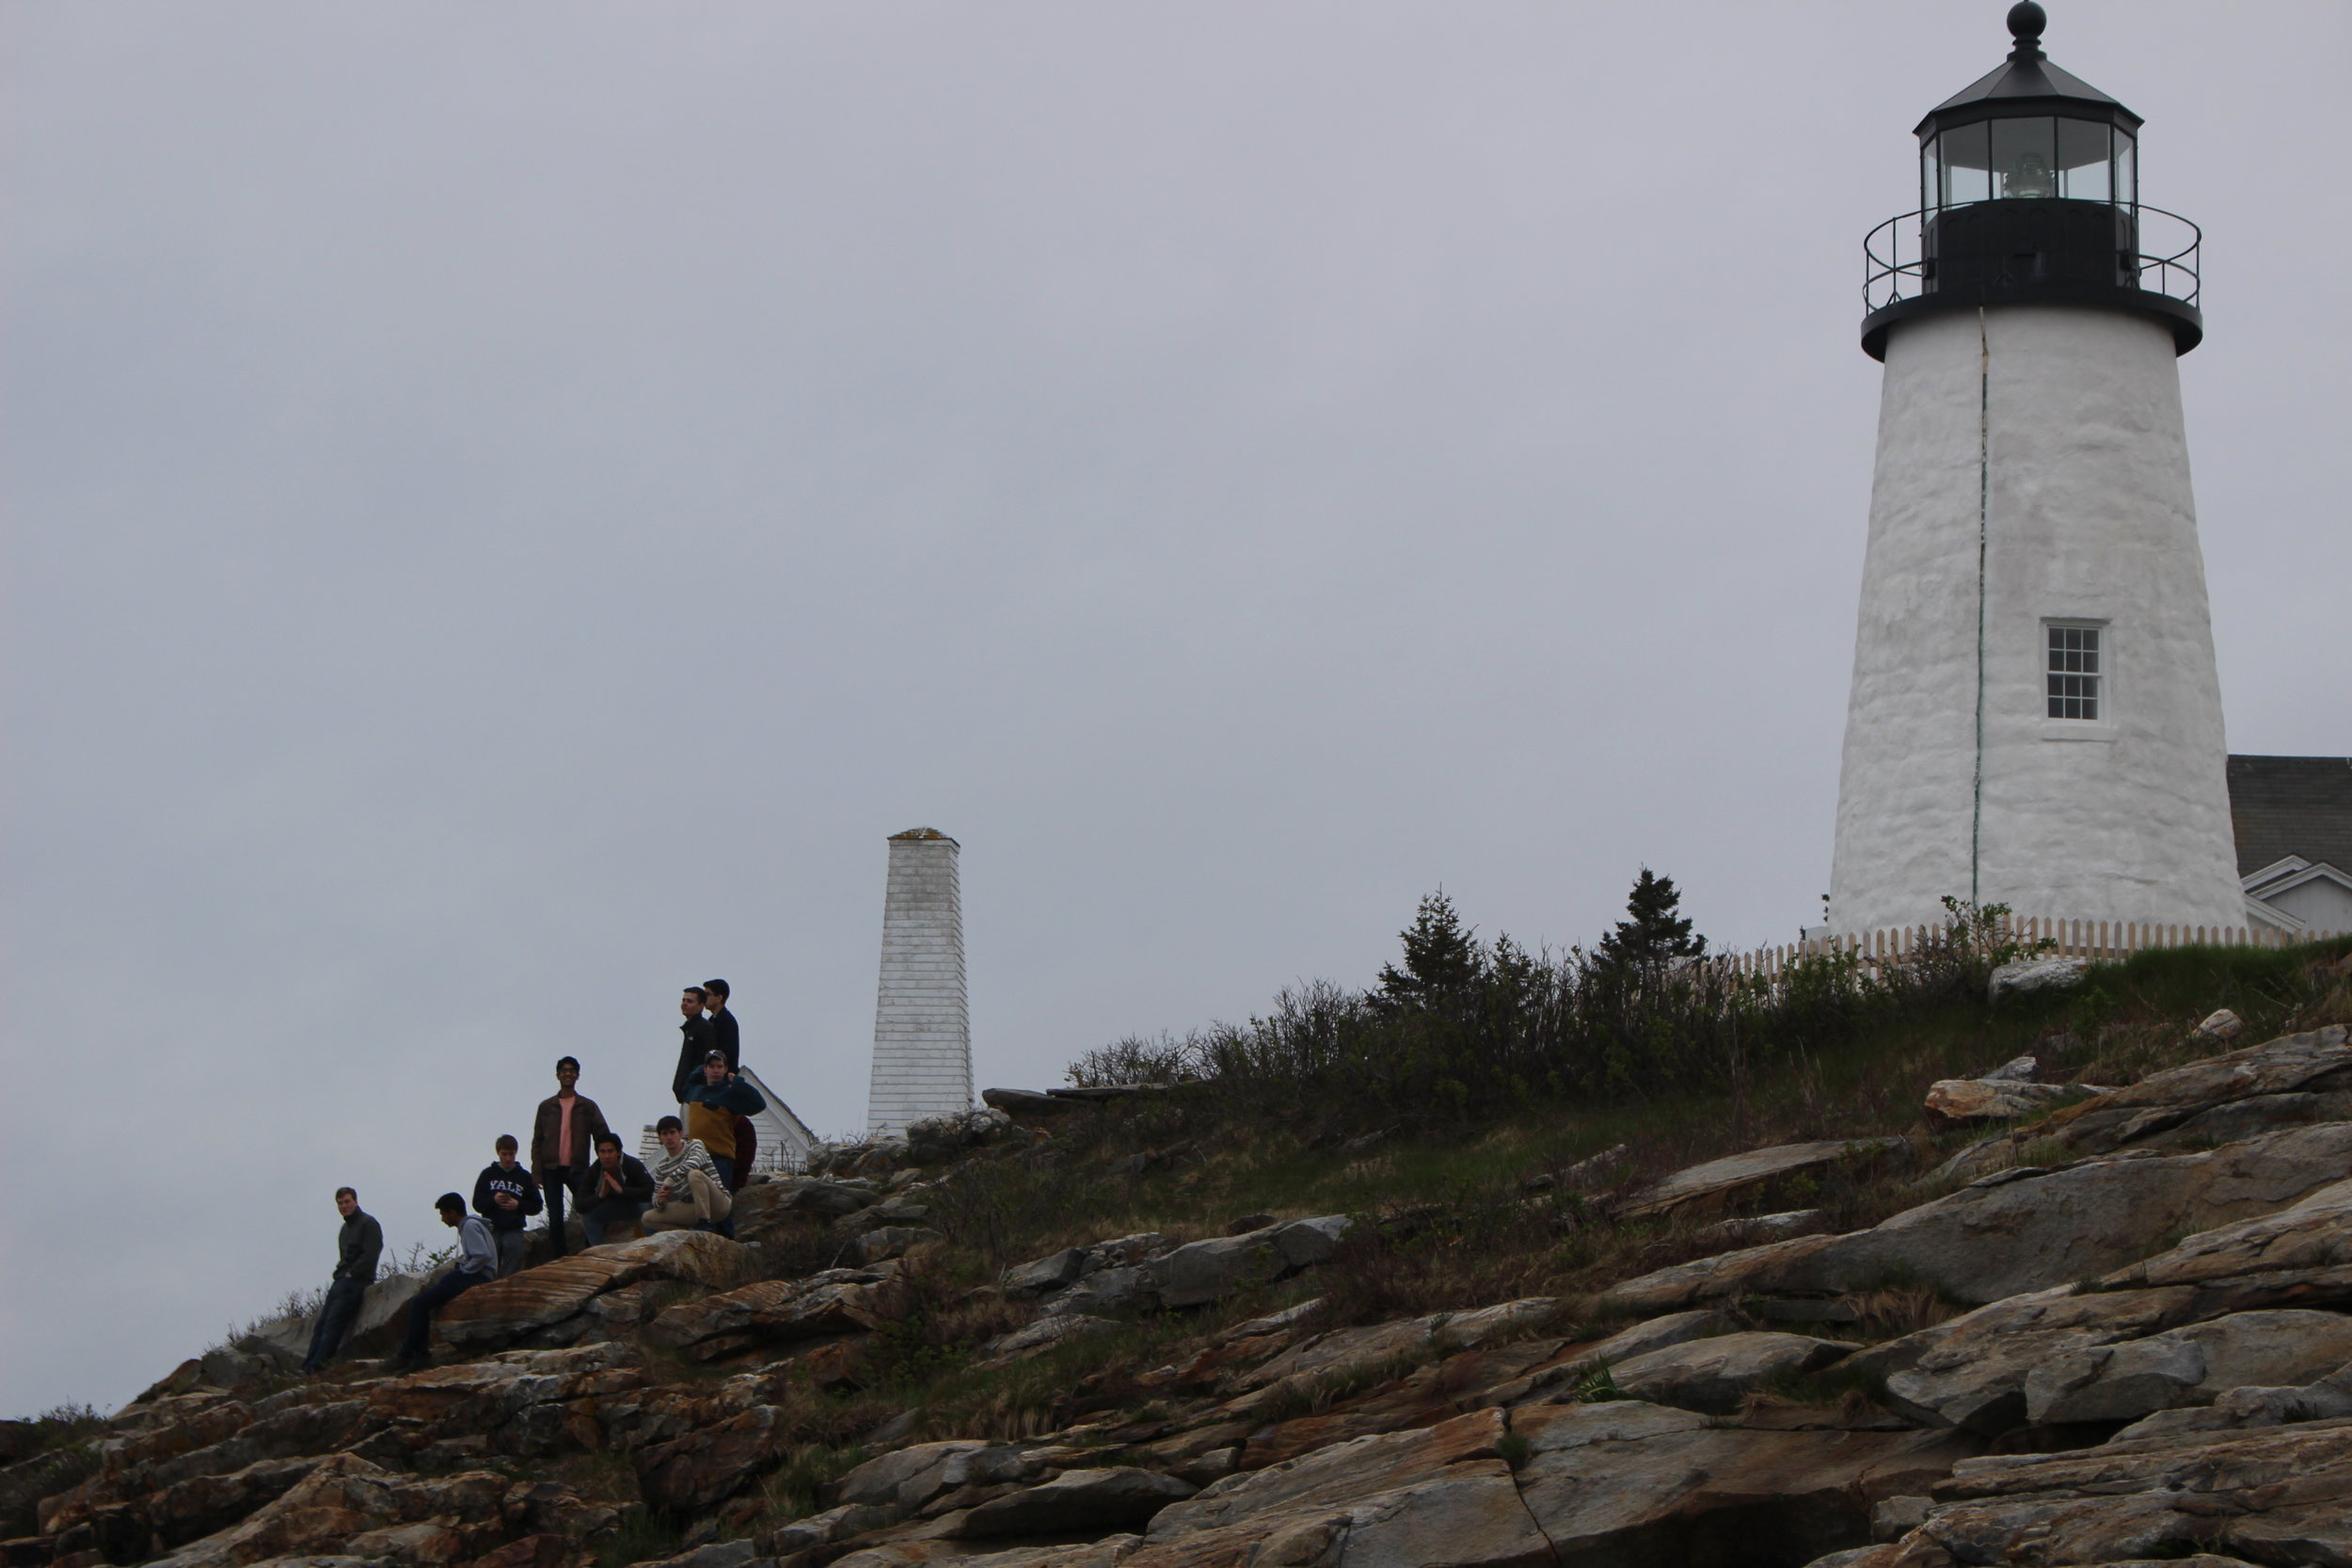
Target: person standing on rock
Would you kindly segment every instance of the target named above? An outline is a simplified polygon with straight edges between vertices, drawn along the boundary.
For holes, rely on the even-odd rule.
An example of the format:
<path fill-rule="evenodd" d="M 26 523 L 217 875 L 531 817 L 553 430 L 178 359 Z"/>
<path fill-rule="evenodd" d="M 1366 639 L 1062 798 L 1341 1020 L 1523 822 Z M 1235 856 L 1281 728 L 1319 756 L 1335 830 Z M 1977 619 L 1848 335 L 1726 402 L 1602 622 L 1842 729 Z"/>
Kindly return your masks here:
<path fill-rule="evenodd" d="M 680 1053 L 673 1081 L 673 1100 L 682 1104 L 708 1049 L 708 1024 L 703 1015 L 708 997 L 703 988 L 690 986 L 682 990 L 679 1007 L 682 1019 Z"/>
<path fill-rule="evenodd" d="M 394 1359 L 396 1365 L 412 1366 L 428 1360 L 428 1341 L 434 1315 L 443 1306 L 460 1294 L 497 1276 L 499 1256 L 487 1224 L 479 1217 L 467 1212 L 465 1198 L 452 1191 L 435 1200 L 441 1223 L 459 1230 L 460 1252 L 454 1268 L 439 1279 L 425 1287 L 411 1303 L 405 1338 Z"/>
<path fill-rule="evenodd" d="M 708 1015 L 705 1030 L 707 1048 L 723 1051 L 730 1070 L 739 1070 L 741 1061 L 738 1022 L 730 1007 L 731 990 L 724 978 L 712 978 L 703 985 Z"/>
<path fill-rule="evenodd" d="M 656 1132 L 667 1154 L 650 1172 L 656 1183 L 652 1196 L 654 1207 L 644 1215 L 641 1226 L 645 1234 L 707 1226 L 715 1228 L 726 1223 L 733 1203 L 706 1148 L 699 1142 L 687 1137 L 678 1117 L 665 1115 L 657 1124 Z"/>
<path fill-rule="evenodd" d="M 375 1278 L 383 1244 L 381 1225 L 359 1208 L 355 1189 L 348 1186 L 337 1189 L 335 1202 L 343 1221 L 339 1237 L 339 1257 L 300 1371 L 311 1374 L 319 1373 L 337 1353 L 352 1321 L 356 1318 L 368 1287 Z"/>
<path fill-rule="evenodd" d="M 689 1085 L 684 1097 L 686 1111 L 684 1129 L 687 1138 L 700 1143 L 709 1155 L 723 1183 L 731 1191 L 735 1190 L 736 1120 L 766 1109 L 765 1098 L 738 1073 L 720 1050 L 708 1051 L 696 1082 Z"/>
<path fill-rule="evenodd" d="M 581 1172 L 575 1194 L 584 1235 L 590 1247 L 604 1244 L 607 1227 L 615 1223 L 638 1223 L 652 1202 L 655 1187 L 652 1176 L 639 1160 L 623 1152 L 620 1137 L 607 1129 L 596 1136 L 596 1161 Z"/>
<path fill-rule="evenodd" d="M 540 1102 L 536 1114 L 532 1149 L 533 1173 L 544 1194 L 552 1258 L 564 1257 L 567 1247 L 564 1197 L 592 1163 L 596 1139 L 609 1129 L 597 1103 L 576 1093 L 580 1068 L 577 1058 L 566 1055 L 558 1059 L 555 1069 L 559 1088 L 557 1094 Z"/>
<path fill-rule="evenodd" d="M 518 1143 L 511 1134 L 501 1134 L 495 1142 L 496 1160 L 478 1176 L 473 1199 L 475 1211 L 484 1217 L 496 1239 L 496 1277 L 506 1277 L 523 1267 L 525 1249 L 525 1227 L 528 1217 L 541 1212 L 544 1202 L 538 1182 L 517 1160 Z"/>

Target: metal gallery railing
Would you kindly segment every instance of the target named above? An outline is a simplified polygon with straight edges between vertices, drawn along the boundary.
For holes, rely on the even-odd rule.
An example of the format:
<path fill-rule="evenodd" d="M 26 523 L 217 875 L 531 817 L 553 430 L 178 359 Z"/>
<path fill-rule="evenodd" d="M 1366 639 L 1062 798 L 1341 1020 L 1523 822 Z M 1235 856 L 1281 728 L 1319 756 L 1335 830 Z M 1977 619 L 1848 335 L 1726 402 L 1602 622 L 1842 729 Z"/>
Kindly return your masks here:
<path fill-rule="evenodd" d="M 2116 283 L 2197 306 L 2200 297 L 2201 230 L 2193 221 L 2166 210 L 2141 204 L 2111 207 L 2121 233 L 2131 235 L 2134 243 L 2116 247 Z M 1937 257 L 1930 253 L 1930 222 L 1942 223 L 2010 204 L 1995 201 L 1905 213 L 1880 225 L 1866 237 L 1865 313 L 1933 293 L 1937 286 Z M 2006 280 L 2022 283 L 2036 281 L 2031 254 L 2018 258 Z"/>

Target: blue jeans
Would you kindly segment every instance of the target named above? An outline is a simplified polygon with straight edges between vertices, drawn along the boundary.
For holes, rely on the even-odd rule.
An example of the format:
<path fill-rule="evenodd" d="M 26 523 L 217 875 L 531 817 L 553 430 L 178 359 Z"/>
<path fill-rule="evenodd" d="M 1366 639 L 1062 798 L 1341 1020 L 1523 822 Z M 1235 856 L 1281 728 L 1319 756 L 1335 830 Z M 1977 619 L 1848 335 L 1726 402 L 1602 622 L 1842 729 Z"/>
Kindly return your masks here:
<path fill-rule="evenodd" d="M 576 1211 L 581 1223 L 587 1245 L 594 1246 L 604 1244 L 606 1226 L 618 1222 L 635 1223 L 649 1206 L 640 1201 L 617 1198 L 608 1198 L 591 1207 L 580 1208 Z"/>
<path fill-rule="evenodd" d="M 487 1277 L 454 1269 L 439 1280 L 426 1287 L 411 1303 L 407 1331 L 399 1354 L 403 1360 L 421 1359 L 426 1355 L 433 1315 L 439 1307 L 475 1286 L 488 1282 Z"/>
<path fill-rule="evenodd" d="M 307 1372 L 318 1372 L 335 1356 L 351 1323 L 358 1314 L 364 1296 L 367 1282 L 346 1278 L 339 1278 L 332 1281 L 324 1300 L 301 1370 Z"/>

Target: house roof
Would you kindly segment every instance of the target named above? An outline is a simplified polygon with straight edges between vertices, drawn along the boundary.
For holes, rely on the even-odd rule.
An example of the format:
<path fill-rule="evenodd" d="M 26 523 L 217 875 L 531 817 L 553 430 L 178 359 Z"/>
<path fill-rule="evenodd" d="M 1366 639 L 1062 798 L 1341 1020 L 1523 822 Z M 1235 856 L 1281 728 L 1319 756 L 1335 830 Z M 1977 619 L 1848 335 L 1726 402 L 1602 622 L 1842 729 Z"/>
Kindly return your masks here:
<path fill-rule="evenodd" d="M 819 1141 L 775 1091 L 747 1066 L 739 1068 L 739 1073 L 755 1088 L 766 1102 L 766 1110 L 754 1117 L 755 1122 L 766 1119 L 786 1127 L 798 1135 L 804 1148 L 814 1148 Z"/>
<path fill-rule="evenodd" d="M 2238 869 L 2242 878 L 2294 857 L 2352 872 L 2352 757 L 2304 757 L 2230 755 L 2227 767 Z"/>

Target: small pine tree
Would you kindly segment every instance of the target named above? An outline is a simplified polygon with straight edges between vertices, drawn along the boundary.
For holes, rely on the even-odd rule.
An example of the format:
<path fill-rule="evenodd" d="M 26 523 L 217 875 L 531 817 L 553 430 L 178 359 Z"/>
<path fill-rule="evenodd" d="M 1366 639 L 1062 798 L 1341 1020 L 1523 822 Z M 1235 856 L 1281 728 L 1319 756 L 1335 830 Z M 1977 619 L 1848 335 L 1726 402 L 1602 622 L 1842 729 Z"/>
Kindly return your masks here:
<path fill-rule="evenodd" d="M 1486 967 L 1486 958 L 1472 930 L 1463 927 L 1449 897 L 1441 890 L 1421 899 L 1413 925 L 1402 933 L 1404 968 L 1384 964 L 1379 975 L 1377 1000 L 1391 1011 L 1411 1006 L 1425 1006 L 1465 993 L 1482 978 Z"/>
<path fill-rule="evenodd" d="M 1676 915 L 1680 896 L 1670 878 L 1656 876 L 1645 866 L 1641 869 L 1628 900 L 1629 918 L 1600 939 L 1597 957 L 1609 965 L 1655 963 L 1670 958 L 1701 957 L 1706 950 L 1706 938 L 1692 935 L 1691 919 Z"/>

